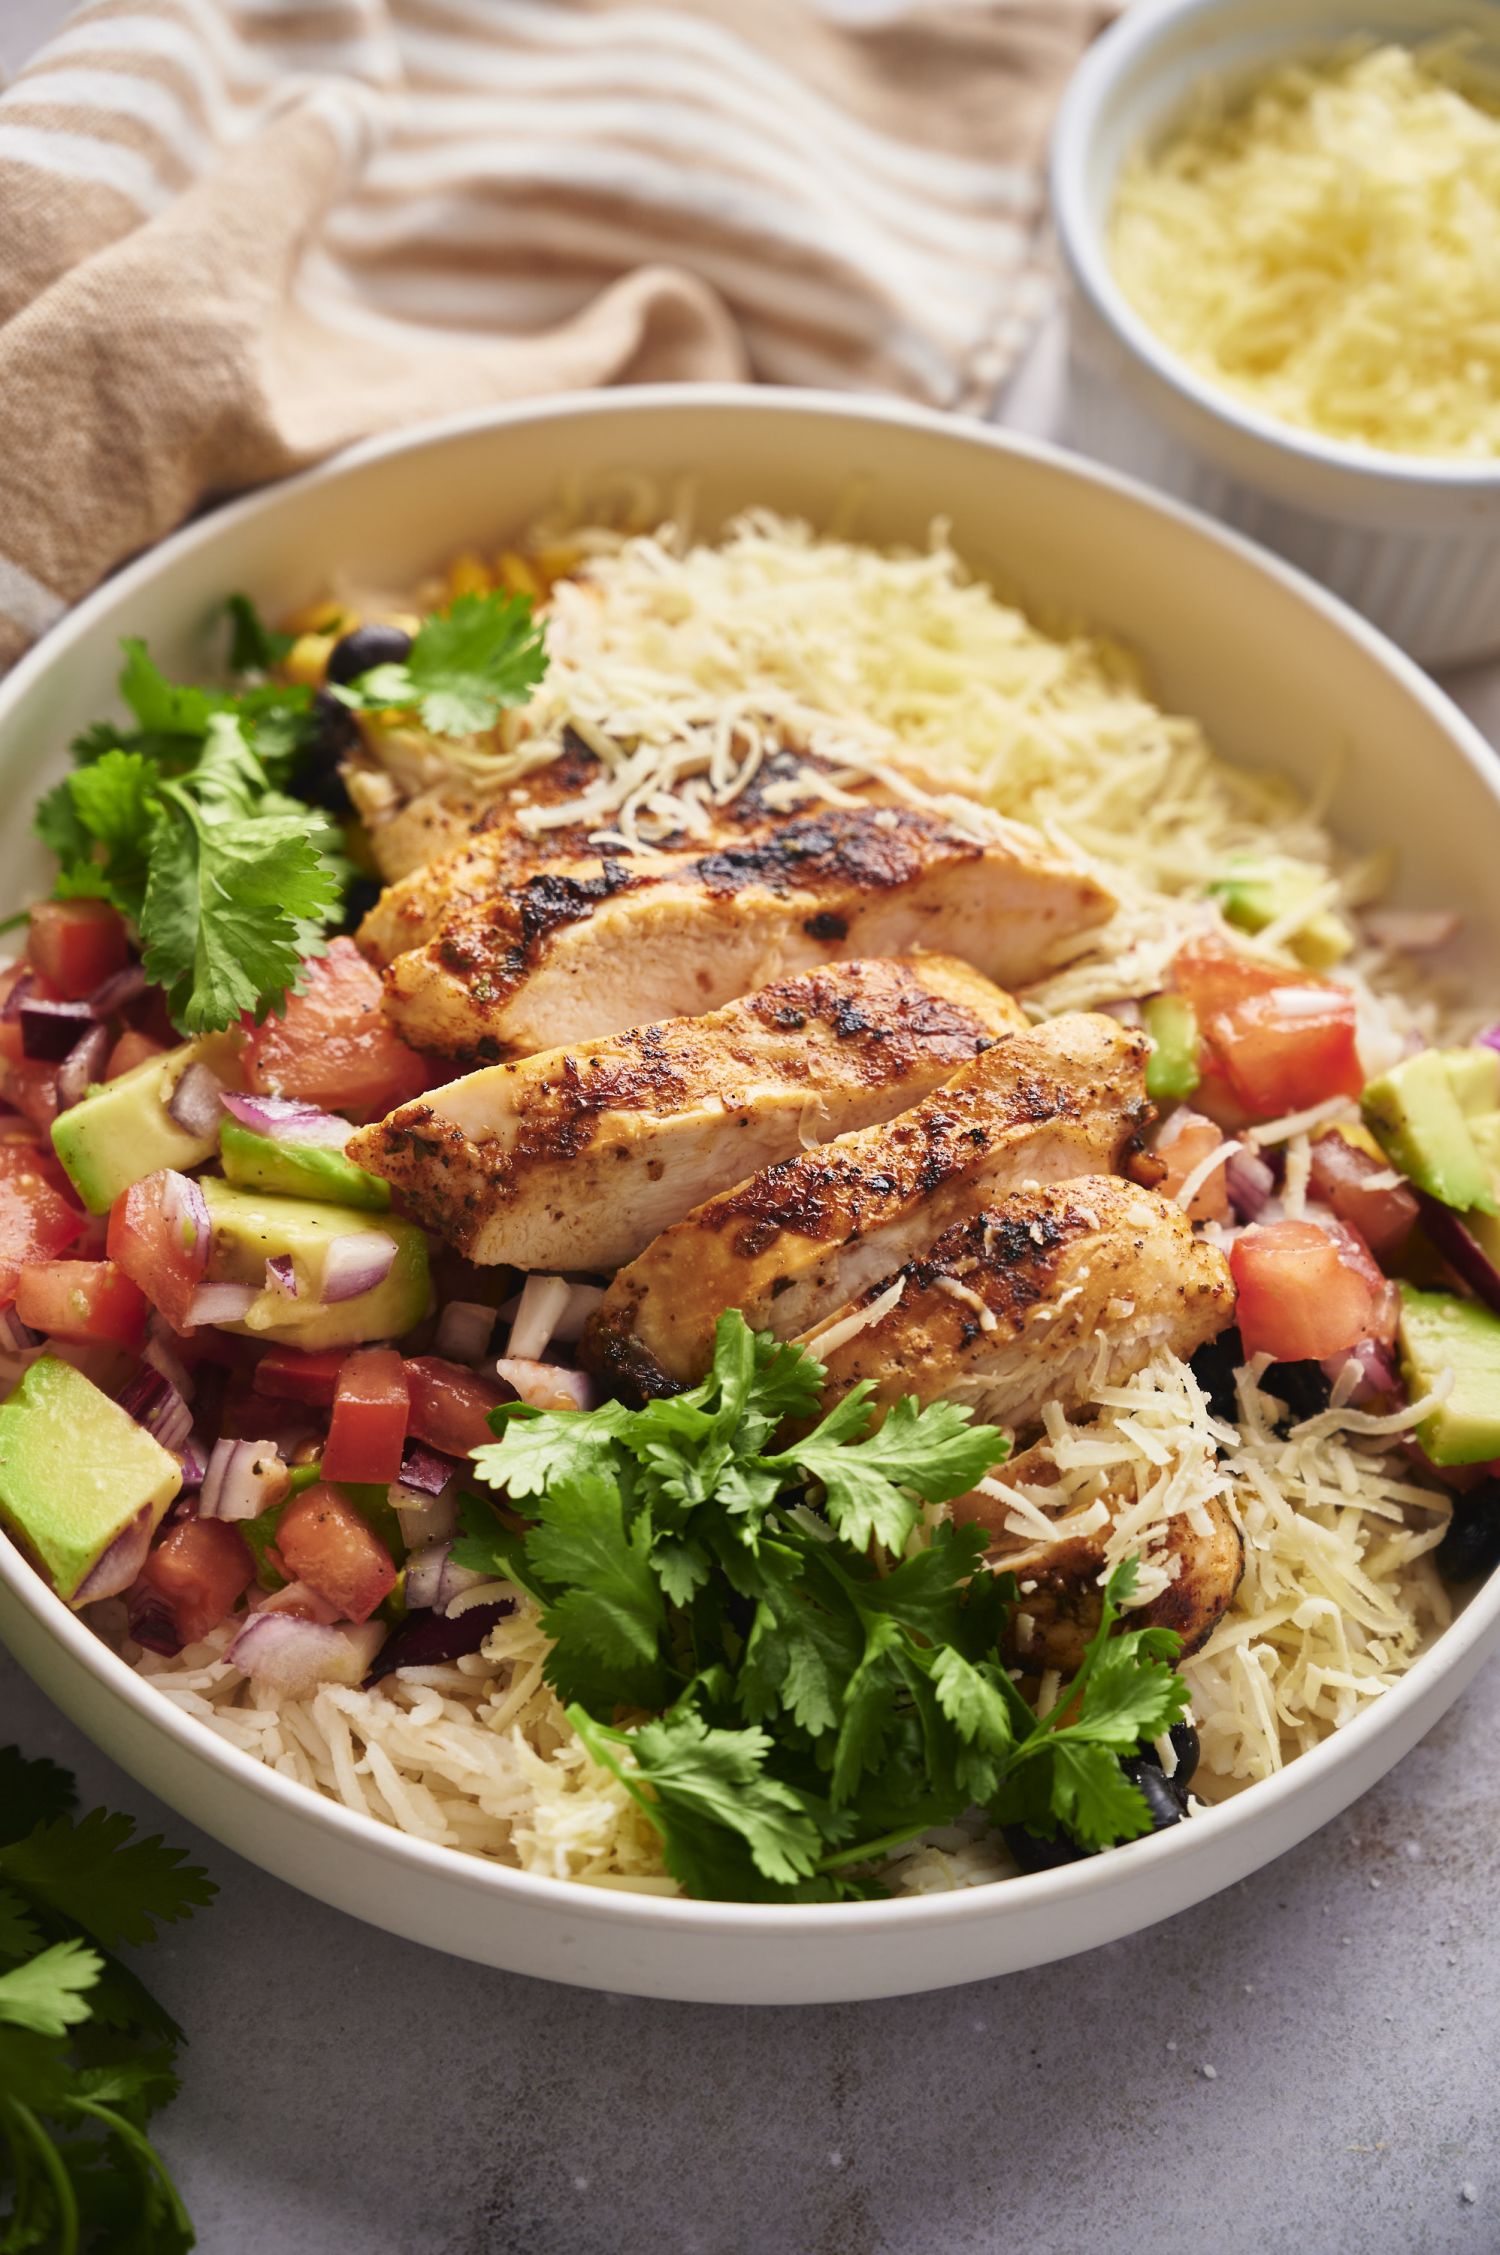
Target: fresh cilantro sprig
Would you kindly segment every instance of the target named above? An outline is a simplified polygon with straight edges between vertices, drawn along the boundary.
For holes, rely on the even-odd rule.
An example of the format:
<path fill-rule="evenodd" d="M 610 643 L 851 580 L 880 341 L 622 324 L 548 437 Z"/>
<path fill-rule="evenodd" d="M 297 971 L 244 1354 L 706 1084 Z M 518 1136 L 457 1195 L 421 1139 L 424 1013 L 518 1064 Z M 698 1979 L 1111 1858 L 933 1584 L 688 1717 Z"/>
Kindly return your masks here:
<path fill-rule="evenodd" d="M 355 711 L 414 711 L 428 730 L 439 736 L 466 736 L 492 727 L 502 709 L 525 704 L 545 674 L 548 662 L 543 624 L 535 619 L 530 596 L 499 592 L 462 594 L 445 610 L 432 614 L 420 625 L 404 661 L 379 664 L 345 685 L 333 685 L 331 693 Z"/>
<path fill-rule="evenodd" d="M 75 1820 L 72 1779 L 53 1763 L 26 1760 L 12 1747 L 0 1749 L 0 2250 L 46 2249 L 49 2255 L 183 2255 L 195 2245 L 194 2230 L 165 2164 L 146 2133 L 149 2117 L 176 2094 L 175 2056 L 182 2033 L 113 1951 L 152 1942 L 160 1926 L 178 1921 L 211 1900 L 215 1890 L 204 1874 L 157 1838 L 135 1840 L 129 1818 L 97 1810 Z"/>
<path fill-rule="evenodd" d="M 1150 1814 L 1119 1760 L 1182 1715 L 1187 1691 L 1170 1666 L 1180 1643 L 1162 1629 L 1115 1633 L 1136 1581 L 1134 1561 L 1114 1573 L 1080 1672 L 1046 1717 L 1035 1716 L 999 1658 L 1014 1581 L 983 1569 L 984 1533 L 942 1521 L 922 1536 L 926 1507 L 959 1497 L 1006 1455 L 1005 1437 L 953 1403 L 898 1402 L 879 1425 L 866 1387 L 817 1418 L 823 1367 L 806 1351 L 755 1333 L 734 1312 L 720 1319 L 713 1370 L 697 1388 L 633 1411 L 613 1402 L 591 1412 L 539 1413 L 517 1403 L 494 1413 L 498 1441 L 474 1453 L 477 1477 L 506 1496 L 516 1518 L 469 1498 L 455 1562 L 512 1578 L 535 1598 L 551 1645 L 545 1671 L 594 1757 L 616 1772 L 661 1835 L 666 1865 L 693 1894 L 731 1899 L 813 1899 L 869 1889 L 851 1871 L 973 1805 L 1092 1850 L 1149 1830 Z"/>

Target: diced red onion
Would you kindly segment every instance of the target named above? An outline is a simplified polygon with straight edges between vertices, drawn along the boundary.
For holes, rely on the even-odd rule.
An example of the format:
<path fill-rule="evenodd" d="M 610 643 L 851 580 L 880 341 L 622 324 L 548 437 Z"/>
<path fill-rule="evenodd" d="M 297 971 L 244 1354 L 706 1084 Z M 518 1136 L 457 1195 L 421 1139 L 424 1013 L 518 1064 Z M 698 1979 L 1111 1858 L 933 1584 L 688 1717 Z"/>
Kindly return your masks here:
<path fill-rule="evenodd" d="M 321 1294 L 322 1301 L 330 1304 L 346 1301 L 378 1287 L 388 1275 L 395 1261 L 397 1250 L 396 1241 L 382 1231 L 364 1230 L 341 1235 L 329 1242 L 324 1259 Z"/>
<path fill-rule="evenodd" d="M 21 1321 L 12 1303 L 0 1311 L 0 1350 L 13 1353 L 23 1353 L 32 1351 L 43 1343 L 42 1335 Z"/>
<path fill-rule="evenodd" d="M 1500 1023 L 1486 1029 L 1475 1037 L 1476 1046 L 1486 1046 L 1496 1050 L 1500 1050 Z"/>
<path fill-rule="evenodd" d="M 163 1192 L 162 1209 L 165 1217 L 179 1235 L 185 1251 L 199 1254 L 206 1265 L 211 1228 L 208 1206 L 202 1188 L 194 1178 L 175 1170 L 164 1170 L 167 1178 Z"/>
<path fill-rule="evenodd" d="M 135 962 L 127 965 L 104 981 L 89 997 L 89 1006 L 98 1018 L 107 1018 L 145 993 L 147 982 L 142 964 Z"/>
<path fill-rule="evenodd" d="M 1364 920 L 1369 937 L 1381 946 L 1396 952 L 1428 952 L 1448 944 L 1458 933 L 1462 920 L 1456 912 L 1442 910 L 1375 910 L 1367 911 Z"/>
<path fill-rule="evenodd" d="M 58 1067 L 56 1086 L 59 1111 L 65 1110 L 82 1101 L 104 1068 L 110 1048 L 110 1039 L 106 1026 L 96 1024 L 81 1039 Z"/>
<path fill-rule="evenodd" d="M 286 1612 L 273 1613 L 262 1609 L 247 1622 L 225 1655 L 242 1672 L 286 1698 L 308 1697 L 324 1684 L 358 1685 L 371 1668 L 388 1631 L 382 1622 L 337 1627 L 307 1620 Z"/>
<path fill-rule="evenodd" d="M 185 1495 L 200 1490 L 207 1470 L 207 1455 L 202 1444 L 195 1435 L 190 1434 L 180 1451 L 182 1470 L 182 1491 Z"/>
<path fill-rule="evenodd" d="M 565 1278 L 556 1276 L 530 1275 L 524 1285 L 508 1342 L 507 1354 L 528 1361 L 540 1360 L 567 1308 L 571 1289 Z"/>
<path fill-rule="evenodd" d="M 409 1440 L 405 1445 L 398 1480 L 394 1485 L 424 1498 L 435 1498 L 442 1493 L 459 1469 L 456 1460 L 431 1449 L 419 1442 Z"/>
<path fill-rule="evenodd" d="M 188 1321 L 191 1326 L 221 1324 L 242 1321 L 258 1294 L 252 1286 L 228 1283 L 206 1283 L 197 1288 L 188 1309 Z"/>
<path fill-rule="evenodd" d="M 1500 1313 L 1500 1274 L 1459 1214 L 1419 1188 L 1416 1192 L 1423 1231 L 1434 1248 L 1490 1308 Z"/>
<path fill-rule="evenodd" d="M 496 1310 L 483 1304 L 454 1301 L 445 1306 L 440 1317 L 433 1349 L 440 1356 L 476 1368 L 488 1350 L 496 1319 Z"/>
<path fill-rule="evenodd" d="M 157 1516 L 148 1504 L 140 1510 L 104 1551 L 70 1601 L 74 1608 L 120 1595 L 135 1583 L 148 1557 Z"/>
<path fill-rule="evenodd" d="M 210 1452 L 200 1494 L 199 1516 L 235 1522 L 253 1518 L 280 1501 L 288 1491 L 291 1473 L 274 1444 L 267 1441 L 224 1438 L 216 1442 Z"/>
<path fill-rule="evenodd" d="M 349 1122 L 297 1100 L 222 1091 L 219 1102 L 239 1123 L 272 1140 L 324 1146 L 343 1150 L 354 1130 Z"/>
<path fill-rule="evenodd" d="M 143 1359 L 162 1374 L 175 1388 L 184 1401 L 192 1401 L 196 1389 L 193 1377 L 179 1356 L 162 1335 L 163 1329 L 170 1330 L 154 1310 L 150 1320 L 148 1340 L 143 1350 Z"/>
<path fill-rule="evenodd" d="M 392 1485 L 387 1494 L 395 1511 L 403 1542 L 409 1552 L 422 1549 L 431 1543 L 449 1542 L 459 1530 L 459 1513 L 456 1495 L 419 1498 L 397 1485 Z"/>
<path fill-rule="evenodd" d="M 193 1062 L 180 1076 L 167 1103 L 168 1114 L 185 1133 L 197 1139 L 215 1136 L 225 1084 L 202 1062 Z"/>
<path fill-rule="evenodd" d="M 509 1356 L 497 1359 L 494 1367 L 499 1378 L 513 1388 L 517 1398 L 543 1410 L 587 1410 L 596 1406 L 598 1397 L 593 1381 L 583 1372 L 564 1366 Z"/>
<path fill-rule="evenodd" d="M 19 1013 L 23 1055 L 28 1059 L 53 1062 L 63 1060 L 77 1046 L 82 1036 L 99 1025 L 98 1015 L 87 1001 L 54 1001 L 32 998 L 22 1003 Z"/>
<path fill-rule="evenodd" d="M 175 1453 L 185 1447 L 191 1432 L 192 1412 L 174 1384 L 155 1367 L 143 1362 L 116 1394 L 117 1404 L 159 1442 L 163 1448 Z"/>
<path fill-rule="evenodd" d="M 1266 1160 L 1248 1150 L 1243 1149 L 1231 1155 L 1225 1166 L 1225 1186 L 1238 1220 L 1247 1223 L 1257 1220 L 1276 1190 L 1276 1176 Z"/>
<path fill-rule="evenodd" d="M 30 996 L 34 994 L 39 983 L 36 972 L 28 967 L 22 969 L 0 1005 L 0 1021 L 13 1022 L 18 1019 Z"/>
<path fill-rule="evenodd" d="M 436 1607 L 451 1544 L 448 1539 L 430 1542 L 411 1552 L 405 1563 L 403 1588 L 407 1605 L 414 1610 Z"/>
<path fill-rule="evenodd" d="M 257 1612 L 290 1614 L 294 1617 L 330 1625 L 339 1619 L 338 1607 L 303 1581 L 291 1581 L 274 1593 L 254 1599 Z"/>
<path fill-rule="evenodd" d="M 265 1269 L 265 1285 L 267 1291 L 279 1293 L 287 1298 L 296 1298 L 300 1292 L 293 1257 L 289 1255 L 280 1255 L 267 1258 Z"/>
<path fill-rule="evenodd" d="M 1401 1391 L 1401 1383 L 1393 1356 L 1387 1347 L 1373 1340 L 1359 1342 L 1347 1355 L 1337 1355 L 1325 1360 L 1321 1366 L 1331 1385 L 1336 1385 L 1351 1361 L 1357 1366 L 1358 1378 L 1344 1398 L 1348 1406 L 1361 1407 L 1374 1400 L 1398 1395 Z"/>
<path fill-rule="evenodd" d="M 153 1587 L 137 1581 L 129 1590 L 127 1597 L 127 1618 L 130 1636 L 145 1649 L 166 1657 L 174 1656 L 182 1649 L 183 1641 L 177 1630 L 174 1614 L 166 1598 Z"/>
<path fill-rule="evenodd" d="M 388 1637 L 364 1681 L 366 1689 L 400 1668 L 441 1665 L 478 1651 L 493 1628 L 515 1610 L 514 1600 L 504 1599 L 470 1607 L 454 1618 L 427 1611 L 410 1614 Z"/>

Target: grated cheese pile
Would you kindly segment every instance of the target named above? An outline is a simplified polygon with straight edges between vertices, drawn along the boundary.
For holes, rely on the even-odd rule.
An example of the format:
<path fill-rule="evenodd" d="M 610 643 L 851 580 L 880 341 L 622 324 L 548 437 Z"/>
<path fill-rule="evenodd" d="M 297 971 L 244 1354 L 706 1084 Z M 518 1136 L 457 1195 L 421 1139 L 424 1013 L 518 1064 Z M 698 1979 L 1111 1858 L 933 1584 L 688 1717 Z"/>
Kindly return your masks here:
<path fill-rule="evenodd" d="M 1206 95 L 1194 116 L 1153 151 L 1138 153 L 1123 169 L 1111 225 L 1111 253 L 1120 287 L 1158 335 L 1198 371 L 1282 421 L 1387 451 L 1452 458 L 1491 458 L 1500 452 L 1500 107 L 1461 70 L 1462 48 L 1451 42 L 1414 51 L 1394 45 L 1343 51 L 1319 62 L 1284 64 L 1236 103 Z"/>

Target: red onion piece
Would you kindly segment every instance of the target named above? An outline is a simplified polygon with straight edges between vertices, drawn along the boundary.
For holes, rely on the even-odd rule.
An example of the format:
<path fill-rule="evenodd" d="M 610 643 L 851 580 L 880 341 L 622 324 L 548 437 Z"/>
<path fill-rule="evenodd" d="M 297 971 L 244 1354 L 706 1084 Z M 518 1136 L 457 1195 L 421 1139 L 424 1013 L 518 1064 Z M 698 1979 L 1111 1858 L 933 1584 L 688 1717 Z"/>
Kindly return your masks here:
<path fill-rule="evenodd" d="M 1500 1051 L 1500 1023 L 1486 1029 L 1475 1037 L 1475 1046 L 1486 1046 Z"/>
<path fill-rule="evenodd" d="M 252 1286 L 227 1283 L 204 1283 L 197 1288 L 188 1309 L 189 1326 L 221 1324 L 242 1321 L 258 1294 Z"/>
<path fill-rule="evenodd" d="M 223 1438 L 216 1442 L 210 1452 L 200 1494 L 199 1516 L 234 1522 L 254 1518 L 283 1499 L 290 1485 L 290 1471 L 276 1446 L 268 1441 Z"/>
<path fill-rule="evenodd" d="M 152 1365 L 143 1362 L 115 1395 L 118 1405 L 168 1450 L 175 1453 L 185 1447 L 191 1432 L 191 1410 L 173 1383 Z"/>
<path fill-rule="evenodd" d="M 185 1133 L 196 1138 L 210 1138 L 216 1133 L 224 1084 L 206 1065 L 195 1061 L 182 1072 L 167 1103 L 168 1114 Z"/>
<path fill-rule="evenodd" d="M 135 1583 L 146 1561 L 155 1529 L 156 1517 L 152 1506 L 147 1505 L 140 1510 L 101 1555 L 70 1601 L 74 1608 L 122 1594 Z"/>
<path fill-rule="evenodd" d="M 147 984 L 145 973 L 141 963 L 130 963 L 103 982 L 89 997 L 89 1006 L 98 1018 L 107 1018 L 144 994 Z"/>
<path fill-rule="evenodd" d="M 1237 1217 L 1242 1222 L 1249 1223 L 1258 1219 L 1275 1191 L 1276 1179 L 1271 1166 L 1256 1154 L 1242 1149 L 1231 1156 L 1225 1166 L 1225 1187 Z"/>
<path fill-rule="evenodd" d="M 257 1612 L 282 1613 L 332 1626 L 340 1617 L 337 1607 L 308 1584 L 299 1580 L 284 1584 L 282 1588 L 272 1594 L 254 1597 Z"/>
<path fill-rule="evenodd" d="M 419 1550 L 432 1543 L 450 1542 L 459 1530 L 459 1510 L 456 1493 L 435 1497 L 418 1496 L 393 1484 L 388 1491 L 388 1497 L 395 1511 L 403 1543 L 408 1552 Z"/>
<path fill-rule="evenodd" d="M 58 1067 L 56 1085 L 59 1111 L 65 1110 L 82 1101 L 103 1070 L 110 1050 L 110 1038 L 106 1026 L 96 1024 L 81 1039 Z"/>
<path fill-rule="evenodd" d="M 190 1434 L 180 1451 L 182 1470 L 182 1494 L 195 1494 L 200 1489 L 207 1470 L 207 1455 L 202 1443 L 195 1435 Z"/>
<path fill-rule="evenodd" d="M 321 1297 L 325 1303 L 340 1303 L 374 1289 L 384 1282 L 394 1263 L 397 1251 L 396 1241 L 384 1232 L 365 1230 L 342 1235 L 329 1242 L 324 1260 Z"/>
<path fill-rule="evenodd" d="M 445 1568 L 451 1547 L 450 1540 L 440 1540 L 427 1543 L 410 1554 L 405 1563 L 403 1588 L 407 1605 L 413 1610 L 431 1609 L 437 1605 Z"/>
<path fill-rule="evenodd" d="M 1458 934 L 1462 920 L 1456 912 L 1440 910 L 1373 909 L 1367 912 L 1363 920 L 1369 937 L 1379 945 L 1396 952 L 1427 952 L 1448 944 Z"/>
<path fill-rule="evenodd" d="M 23 1056 L 29 1059 L 56 1062 L 66 1058 L 84 1035 L 99 1024 L 98 1016 L 89 1003 L 81 1001 L 53 1001 L 31 998 L 22 1003 L 19 1013 Z"/>
<path fill-rule="evenodd" d="M 42 1334 L 23 1323 L 12 1304 L 0 1311 L 0 1351 L 15 1353 L 29 1352 L 43 1344 Z"/>
<path fill-rule="evenodd" d="M 494 1368 L 499 1377 L 515 1390 L 516 1397 L 543 1411 L 587 1410 L 596 1406 L 598 1398 L 594 1383 L 585 1373 L 565 1366 L 509 1356 L 497 1359 Z"/>
<path fill-rule="evenodd" d="M 1321 1367 L 1332 1385 L 1337 1384 L 1349 1362 L 1357 1366 L 1359 1376 L 1345 1399 L 1349 1407 L 1363 1407 L 1374 1400 L 1398 1396 L 1402 1390 L 1395 1361 L 1388 1347 L 1373 1340 L 1359 1342 L 1347 1355 L 1337 1355 L 1324 1361 Z"/>
<path fill-rule="evenodd" d="M 288 1699 L 308 1697 L 324 1684 L 358 1685 L 372 1666 L 387 1632 L 383 1623 L 336 1627 L 262 1609 L 247 1622 L 225 1655 L 239 1670 Z"/>
<path fill-rule="evenodd" d="M 183 1641 L 177 1630 L 172 1609 L 161 1593 L 152 1587 L 137 1581 L 127 1594 L 127 1617 L 130 1636 L 142 1647 L 165 1657 L 175 1656 L 183 1647 Z"/>
<path fill-rule="evenodd" d="M 434 1344 L 434 1352 L 443 1357 L 475 1368 L 488 1351 L 496 1320 L 496 1310 L 478 1303 L 452 1301 L 445 1306 L 440 1317 Z"/>
<path fill-rule="evenodd" d="M 515 1610 L 514 1600 L 502 1599 L 471 1607 L 454 1618 L 427 1611 L 409 1615 L 388 1637 L 364 1682 L 367 1689 L 400 1668 L 441 1665 L 479 1650 L 492 1629 Z"/>
<path fill-rule="evenodd" d="M 568 1306 L 571 1289 L 565 1278 L 556 1276 L 530 1275 L 524 1285 L 508 1342 L 507 1353 L 524 1361 L 536 1361 L 541 1358 Z"/>
<path fill-rule="evenodd" d="M 267 1258 L 265 1270 L 265 1287 L 267 1291 L 276 1292 L 288 1298 L 296 1298 L 300 1292 L 293 1258 L 289 1254 Z"/>
<path fill-rule="evenodd" d="M 1500 1312 L 1500 1275 L 1459 1214 L 1419 1188 L 1416 1192 L 1422 1229 L 1435 1249 L 1491 1309 Z"/>
<path fill-rule="evenodd" d="M 456 1460 L 431 1449 L 418 1442 L 408 1441 L 405 1446 L 399 1475 L 395 1486 L 424 1498 L 435 1498 L 442 1493 L 459 1469 Z"/>
<path fill-rule="evenodd" d="M 343 1149 L 354 1130 L 349 1122 L 297 1100 L 222 1091 L 219 1102 L 241 1124 L 273 1140 Z"/>
<path fill-rule="evenodd" d="M 202 1262 L 206 1264 L 211 1233 L 209 1210 L 201 1187 L 195 1179 L 176 1170 L 164 1170 L 167 1177 L 163 1192 L 163 1214 L 179 1233 L 185 1250 L 200 1255 Z"/>
<path fill-rule="evenodd" d="M 148 1340 L 143 1350 L 143 1359 L 165 1377 L 185 1401 L 191 1401 L 195 1393 L 195 1383 L 185 1364 L 163 1336 L 164 1323 L 154 1310 L 150 1319 Z"/>

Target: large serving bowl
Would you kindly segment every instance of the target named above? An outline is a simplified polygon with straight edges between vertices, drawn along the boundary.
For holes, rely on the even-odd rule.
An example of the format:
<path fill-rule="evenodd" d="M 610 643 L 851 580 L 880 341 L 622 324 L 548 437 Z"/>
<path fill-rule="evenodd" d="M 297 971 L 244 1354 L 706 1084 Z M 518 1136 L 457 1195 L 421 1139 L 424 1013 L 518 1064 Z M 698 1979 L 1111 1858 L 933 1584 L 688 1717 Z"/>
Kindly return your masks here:
<path fill-rule="evenodd" d="M 0 687 L 0 775 L 13 816 L 0 855 L 3 904 L 20 903 L 45 880 L 25 815 L 71 735 L 113 704 L 119 637 L 143 634 L 169 671 L 206 663 L 208 620 L 225 592 L 242 587 L 274 612 L 315 596 L 340 571 L 399 586 L 463 547 L 496 545 L 571 482 L 618 471 L 695 481 L 700 526 L 753 502 L 824 519 L 861 488 L 860 537 L 921 541 L 933 517 L 949 519 L 959 552 L 1043 617 L 1108 629 L 1143 653 L 1162 701 L 1199 716 L 1227 755 L 1319 784 L 1337 763 L 1332 819 L 1357 846 L 1398 845 L 1398 897 L 1464 910 L 1470 974 L 1495 983 L 1500 791 L 1484 742 L 1411 663 L 1350 611 L 1248 544 L 1112 475 L 1037 445 L 907 408 L 788 393 L 646 389 L 495 413 L 369 446 L 192 526 L 120 574 L 61 625 Z M 549 1881 L 420 1843 L 314 1795 L 241 1754 L 155 1693 L 72 1615 L 0 1536 L 0 1636 L 64 1711 L 143 1784 L 233 1849 L 308 1892 L 394 1932 L 485 1963 L 578 1984 L 686 2000 L 800 2004 L 908 1992 L 1032 1966 L 1129 1934 L 1236 1881 L 1302 1839 L 1374 1783 L 1444 1713 L 1500 1636 L 1500 1576 L 1483 1589 L 1398 1685 L 1349 1727 L 1267 1783 L 1168 1833 L 1060 1871 L 940 1896 L 797 1909 L 676 1901 Z"/>

